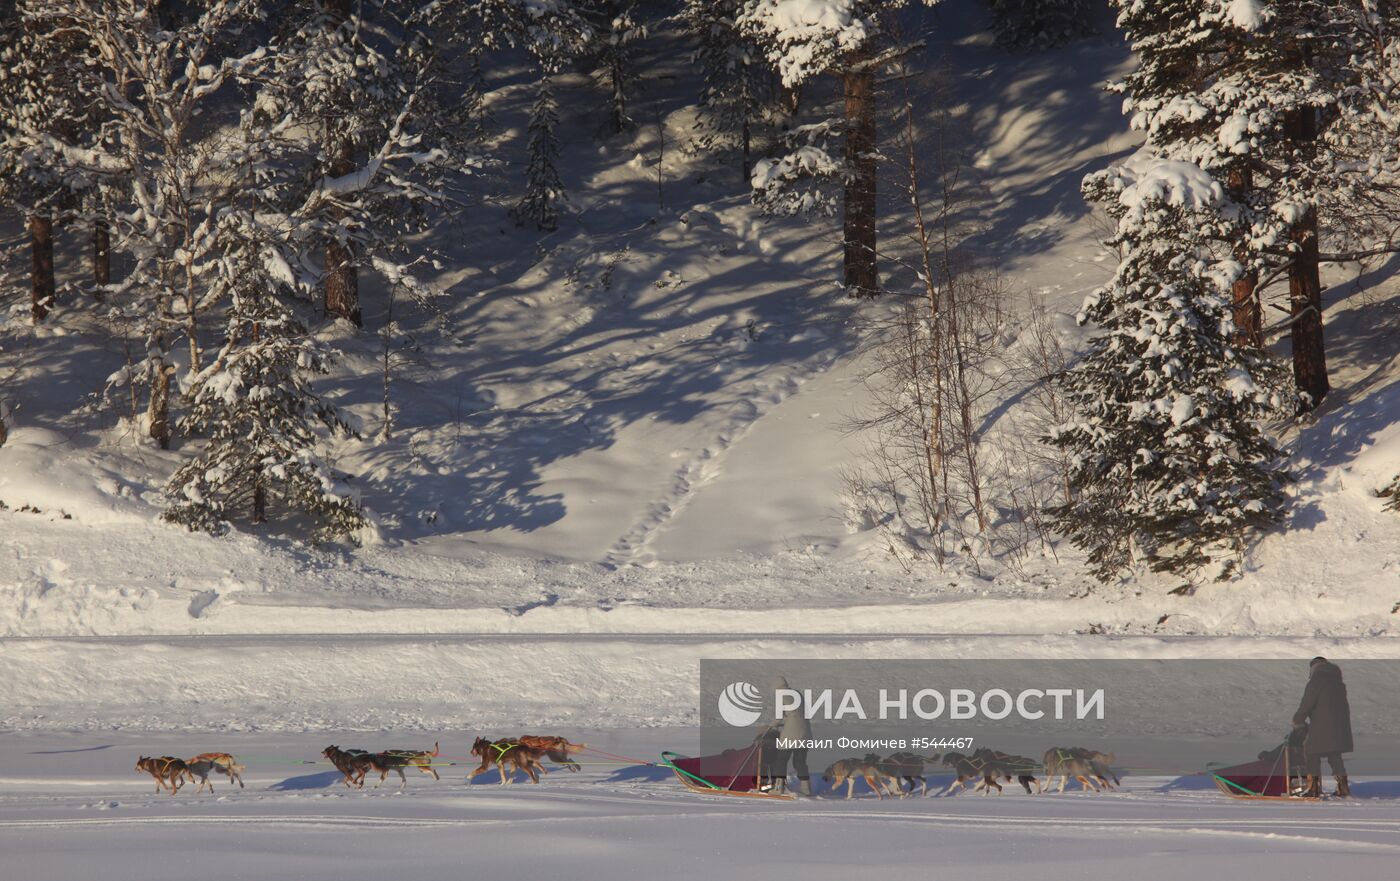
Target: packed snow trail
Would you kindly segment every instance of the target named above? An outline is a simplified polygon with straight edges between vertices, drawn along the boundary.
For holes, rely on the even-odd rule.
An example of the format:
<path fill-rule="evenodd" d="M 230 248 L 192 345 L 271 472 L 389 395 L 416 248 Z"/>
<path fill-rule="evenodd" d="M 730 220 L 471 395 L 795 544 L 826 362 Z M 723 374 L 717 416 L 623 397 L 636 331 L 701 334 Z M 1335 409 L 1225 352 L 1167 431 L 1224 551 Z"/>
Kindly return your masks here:
<path fill-rule="evenodd" d="M 841 881 L 872 871 L 898 878 L 927 876 L 1002 879 L 1029 871 L 1048 879 L 1131 876 L 1152 881 L 1210 874 L 1243 880 L 1333 878 L 1339 857 L 1356 877 L 1386 877 L 1400 855 L 1400 781 L 1358 781 L 1355 801 L 1308 804 L 1241 803 L 1199 787 L 1200 780 L 1128 777 L 1124 791 L 1104 795 L 972 796 L 875 800 L 866 793 L 851 801 L 827 797 L 783 803 L 699 795 L 682 790 L 664 769 L 587 765 L 581 773 L 550 772 L 540 785 L 463 784 L 465 767 L 442 767 L 443 781 L 412 775 L 406 789 L 347 791 L 326 765 L 278 765 L 250 759 L 246 790 L 219 785 L 214 795 L 153 795 L 150 779 L 130 771 L 137 754 L 216 747 L 295 762 L 318 753 L 329 735 L 228 735 L 124 732 L 77 735 L 10 736 L 0 746 L 0 842 L 9 877 L 47 881 L 149 881 L 267 877 L 356 881 L 396 877 L 461 880 L 464 874 L 491 879 L 607 879 L 664 874 L 675 879 L 800 877 Z M 644 755 L 679 745 L 694 733 L 670 730 L 587 732 L 610 749 Z M 345 744 L 413 746 L 416 738 L 395 734 L 337 736 Z M 463 732 L 443 735 L 444 747 L 469 742 Z"/>

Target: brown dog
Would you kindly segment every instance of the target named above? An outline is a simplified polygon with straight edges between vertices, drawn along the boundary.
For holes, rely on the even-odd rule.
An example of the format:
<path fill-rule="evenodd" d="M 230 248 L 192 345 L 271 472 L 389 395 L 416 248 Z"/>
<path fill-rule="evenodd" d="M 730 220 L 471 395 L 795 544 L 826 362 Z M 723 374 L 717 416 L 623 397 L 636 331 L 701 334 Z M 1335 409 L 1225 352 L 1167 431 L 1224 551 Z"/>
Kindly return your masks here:
<path fill-rule="evenodd" d="M 205 786 L 213 793 L 213 786 L 208 779 L 210 773 L 219 773 L 228 777 L 230 784 L 237 782 L 240 788 L 245 788 L 240 774 L 246 770 L 246 766 L 237 762 L 232 754 L 215 752 L 201 754 L 185 761 L 188 776 L 192 782 L 198 779 L 199 785 L 197 793 L 202 791 Z"/>
<path fill-rule="evenodd" d="M 955 791 L 966 786 L 968 781 L 981 778 L 974 791 L 981 790 L 984 794 L 994 787 L 1000 795 L 1002 788 L 996 780 L 996 775 L 986 762 L 975 756 L 969 756 L 956 752 L 949 752 L 943 757 L 942 764 L 952 769 L 957 777 L 942 794 L 950 795 Z"/>
<path fill-rule="evenodd" d="M 361 750 L 342 750 L 334 744 L 326 748 L 322 754 L 344 777 L 343 781 L 347 788 L 354 787 L 363 788 L 364 778 L 367 772 L 372 769 L 373 757 L 369 754 Z"/>
<path fill-rule="evenodd" d="M 401 779 L 401 789 L 406 788 L 406 778 L 402 770 L 409 765 L 407 757 L 403 754 L 398 752 L 385 752 L 369 755 L 369 770 L 380 772 L 380 778 L 374 788 L 379 788 L 386 778 L 388 773 L 393 772 L 398 774 Z"/>
<path fill-rule="evenodd" d="M 573 744 L 564 737 L 540 735 L 522 735 L 517 739 L 521 744 L 531 749 L 544 754 L 550 761 L 568 768 L 572 772 L 577 772 L 581 770 L 581 765 L 570 756 L 571 751 L 576 750 L 587 749 L 587 744 Z"/>
<path fill-rule="evenodd" d="M 983 748 L 975 751 L 972 758 L 974 762 L 979 762 L 992 778 L 1001 777 L 1009 782 L 1014 778 L 1025 790 L 1028 795 L 1032 793 L 1031 784 L 1035 785 L 1037 792 L 1041 790 L 1042 785 L 1033 772 L 1041 766 L 1032 759 L 989 749 Z"/>
<path fill-rule="evenodd" d="M 168 787 L 172 796 L 178 791 L 188 773 L 187 764 L 182 760 L 172 756 L 152 757 L 140 756 L 134 771 L 150 774 L 154 779 L 157 793 Z"/>
<path fill-rule="evenodd" d="M 493 741 L 478 736 L 472 748 L 471 754 L 480 758 L 482 764 L 467 775 L 470 780 L 494 767 L 498 768 L 503 786 L 513 781 L 516 772 L 524 771 L 533 783 L 539 784 L 539 774 L 545 770 L 540 764 L 540 759 L 546 752 L 529 747 L 519 740 L 509 739 Z M 506 764 L 512 765 L 512 773 L 507 777 Z"/>
<path fill-rule="evenodd" d="M 908 794 L 912 795 L 916 783 L 921 786 L 921 796 L 927 796 L 927 781 L 924 775 L 925 765 L 938 761 L 938 756 L 924 756 L 908 752 L 897 752 L 880 761 L 878 765 L 881 772 L 899 779 L 901 790 L 904 782 L 909 783 Z"/>
<path fill-rule="evenodd" d="M 1047 778 L 1045 786 L 1047 792 L 1054 783 L 1054 778 L 1060 777 L 1058 792 L 1063 793 L 1069 780 L 1073 779 L 1081 783 L 1081 791 L 1103 791 L 1121 783 L 1109 766 L 1115 761 L 1114 755 L 1090 750 L 1080 747 L 1053 747 L 1043 755 Z"/>
<path fill-rule="evenodd" d="M 421 750 L 417 751 L 411 750 L 387 750 L 382 755 L 396 759 L 402 759 L 402 765 L 406 767 L 416 767 L 420 772 L 432 775 L 436 781 L 441 779 L 433 766 L 433 759 L 441 755 L 439 744 L 435 742 L 434 747 L 432 751 Z"/>
<path fill-rule="evenodd" d="M 828 783 L 834 792 L 844 783 L 847 788 L 846 799 L 851 799 L 856 779 L 863 779 L 882 801 L 888 791 L 891 795 L 897 793 L 900 798 L 905 796 L 899 778 L 882 770 L 878 756 L 871 754 L 862 759 L 852 758 L 839 760 L 831 765 L 823 775 L 823 780 Z"/>

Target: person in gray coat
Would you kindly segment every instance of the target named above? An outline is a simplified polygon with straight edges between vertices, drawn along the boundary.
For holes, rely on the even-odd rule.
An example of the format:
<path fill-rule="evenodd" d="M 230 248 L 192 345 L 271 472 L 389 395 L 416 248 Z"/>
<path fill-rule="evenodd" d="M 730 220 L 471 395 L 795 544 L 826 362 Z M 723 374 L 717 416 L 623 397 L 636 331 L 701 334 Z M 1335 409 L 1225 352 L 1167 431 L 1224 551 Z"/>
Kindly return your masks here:
<path fill-rule="evenodd" d="M 1305 765 L 1308 778 L 1306 796 L 1318 798 L 1321 794 L 1321 760 L 1325 756 L 1336 780 L 1338 797 L 1350 797 L 1347 773 L 1342 758 L 1343 753 L 1352 752 L 1354 748 L 1347 689 L 1340 668 L 1322 657 L 1315 657 L 1310 664 L 1310 676 L 1301 701 L 1292 721 L 1295 728 L 1307 725 L 1308 731 L 1304 744 Z"/>
<path fill-rule="evenodd" d="M 776 747 L 779 738 L 789 742 L 810 740 L 812 736 L 810 722 L 800 707 L 785 711 L 780 719 L 770 724 L 760 733 L 759 738 L 764 747 L 764 773 L 767 777 L 766 788 L 785 793 L 788 768 L 790 762 L 799 782 L 799 794 L 810 797 L 812 793 L 809 770 L 807 761 L 808 749 L 803 746 L 783 749 Z M 779 677 L 774 682 L 774 690 L 790 688 L 785 678 Z"/>

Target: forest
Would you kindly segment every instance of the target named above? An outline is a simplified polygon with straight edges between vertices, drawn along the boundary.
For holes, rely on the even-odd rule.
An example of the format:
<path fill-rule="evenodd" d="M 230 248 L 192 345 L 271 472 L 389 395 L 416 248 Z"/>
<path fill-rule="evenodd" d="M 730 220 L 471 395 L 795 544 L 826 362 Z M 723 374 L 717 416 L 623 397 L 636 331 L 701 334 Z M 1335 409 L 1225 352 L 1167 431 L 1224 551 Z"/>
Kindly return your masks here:
<path fill-rule="evenodd" d="M 530 529 L 560 515 L 534 495 L 537 445 L 557 441 L 574 457 L 615 442 L 616 425 L 580 407 L 610 403 L 662 367 L 621 364 L 603 379 L 561 375 L 526 414 L 504 387 L 488 394 L 428 380 L 545 357 L 532 329 L 495 322 L 489 346 L 480 338 L 481 298 L 507 255 L 546 277 L 535 297 L 569 290 L 580 325 L 617 306 L 613 285 L 637 285 L 678 308 L 707 278 L 670 272 L 639 280 L 640 246 L 589 244 L 571 267 L 549 257 L 563 235 L 625 222 L 664 251 L 717 220 L 720 199 L 747 213 L 735 230 L 770 229 L 820 250 L 819 267 L 792 268 L 781 331 L 811 359 L 849 359 L 862 392 L 840 427 L 854 441 L 840 468 L 842 516 L 904 566 L 1009 564 L 1072 547 L 1082 569 L 1103 580 L 1154 570 L 1197 581 L 1232 578 L 1259 536 L 1289 528 L 1299 470 L 1292 445 L 1321 415 L 1357 404 L 1333 393 L 1328 358 L 1341 345 L 1360 369 L 1385 370 L 1392 356 L 1326 324 L 1329 299 L 1346 285 L 1382 286 L 1400 244 L 1400 3 L 1382 0 L 71 0 L 0 0 L 0 447 L 27 425 L 87 433 L 102 448 L 150 451 L 131 479 L 157 495 L 163 521 L 216 536 L 238 530 L 353 547 L 370 531 L 403 536 L 454 520 L 460 532 Z M 1107 88 L 1136 144 L 1085 169 L 1073 198 L 1109 259 L 1103 278 L 1072 303 L 1036 292 L 1059 279 L 1023 279 L 990 242 L 989 158 L 974 145 L 963 76 L 940 46 L 974 14 L 1004 66 L 1071 45 L 1126 46 L 1133 59 L 1122 76 L 1081 88 Z M 739 309 L 718 318 L 731 367 L 776 338 L 773 319 Z M 649 393 L 647 418 L 682 423 L 693 366 L 676 362 Z M 1382 507 L 1400 512 L 1400 459 L 1385 482 L 1367 489 Z M 502 446 L 499 420 L 519 416 L 542 438 Z M 637 172 L 625 193 L 611 194 L 604 161 Z M 423 464 L 441 448 L 483 451 L 470 470 L 455 458 Z M 676 478 L 688 486 L 703 477 L 704 456 Z M 786 250 L 754 231 L 751 248 Z M 1370 321 L 1383 330 L 1390 311 L 1376 304 Z M 746 246 L 741 231 L 715 254 Z"/>

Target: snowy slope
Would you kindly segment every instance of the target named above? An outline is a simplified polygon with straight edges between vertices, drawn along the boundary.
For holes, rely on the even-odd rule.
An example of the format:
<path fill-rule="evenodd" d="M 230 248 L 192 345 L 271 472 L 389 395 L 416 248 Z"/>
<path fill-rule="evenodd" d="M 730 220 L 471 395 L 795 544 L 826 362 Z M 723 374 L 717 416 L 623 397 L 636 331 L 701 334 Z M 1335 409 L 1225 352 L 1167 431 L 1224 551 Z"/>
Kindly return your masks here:
<path fill-rule="evenodd" d="M 1291 523 L 1252 550 L 1239 581 L 1173 597 L 1179 579 L 1147 578 L 1100 587 L 1084 577 L 1070 548 L 1024 561 L 906 572 L 885 555 L 877 533 L 848 522 L 840 477 L 854 443 L 841 429 L 861 405 L 861 309 L 836 297 L 836 222 L 765 219 L 754 212 L 730 168 L 685 151 L 695 82 L 685 55 L 666 36 L 653 48 L 673 69 L 642 96 L 636 131 L 599 142 L 592 126 L 593 88 L 581 77 L 565 77 L 566 182 L 575 204 L 556 234 L 517 230 L 492 202 L 445 221 L 428 242 L 444 254 L 442 324 L 398 311 L 413 340 L 395 339 L 394 431 L 381 438 L 378 337 L 325 329 L 347 354 L 325 389 L 346 403 L 365 437 L 334 450 L 381 521 L 360 550 L 309 549 L 279 538 L 192 536 L 157 522 L 161 484 L 179 458 L 135 444 L 119 405 L 73 411 L 125 358 L 76 303 L 6 356 L 22 366 L 14 430 L 0 458 L 0 636 L 479 633 L 1083 633 L 1395 637 L 1400 586 L 1400 522 L 1371 493 L 1400 468 L 1394 291 L 1387 267 L 1374 267 L 1357 282 L 1337 276 L 1328 310 L 1334 392 L 1312 423 L 1296 430 L 1297 501 Z M 1078 194 L 1082 176 L 1130 153 L 1134 145 L 1114 98 L 1098 89 L 1132 63 L 1120 45 L 1101 39 L 1042 54 L 1014 56 L 992 47 L 976 2 L 957 0 L 930 11 L 927 57 L 950 67 L 985 194 L 977 246 L 1007 272 L 1020 296 L 1044 295 L 1067 337 L 1078 333 L 1069 317 L 1085 293 L 1107 278 L 1111 262 L 1096 244 L 1101 229 Z M 528 90 L 509 80 L 493 96 L 493 111 L 507 124 L 498 155 L 519 158 Z M 375 291 L 367 303 L 370 328 L 382 325 L 388 303 Z M 1012 389 L 995 417 L 1014 425 L 1019 400 Z"/>

